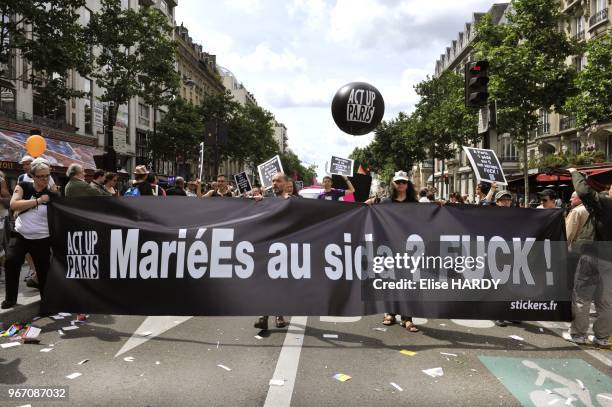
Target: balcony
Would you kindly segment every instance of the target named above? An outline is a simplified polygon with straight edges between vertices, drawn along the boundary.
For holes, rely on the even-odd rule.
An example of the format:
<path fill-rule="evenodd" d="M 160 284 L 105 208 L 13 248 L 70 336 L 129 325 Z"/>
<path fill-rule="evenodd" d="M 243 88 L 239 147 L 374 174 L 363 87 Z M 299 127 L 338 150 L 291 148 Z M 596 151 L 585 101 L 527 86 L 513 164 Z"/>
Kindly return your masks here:
<path fill-rule="evenodd" d="M 564 8 L 563 8 L 562 12 L 565 13 L 569 12 L 572 8 L 580 2 L 580 0 L 565 0 L 563 4 L 564 4 Z"/>
<path fill-rule="evenodd" d="M 585 31 L 583 30 L 574 34 L 573 38 L 577 41 L 583 41 L 585 38 Z"/>
<path fill-rule="evenodd" d="M 23 112 L 16 110 L 13 105 L 5 104 L 0 106 L 0 116 L 37 125 L 68 132 L 75 132 L 79 129 L 68 123 L 63 119 L 58 119 L 50 118 L 34 115 L 30 113 Z"/>
<path fill-rule="evenodd" d="M 515 162 L 519 161 L 520 157 L 517 155 L 503 155 L 499 157 L 501 162 Z"/>
<path fill-rule="evenodd" d="M 608 18 L 608 10 L 609 9 L 605 8 L 601 10 L 592 15 L 589 20 L 589 25 L 590 29 L 602 22 L 607 20 Z"/>
<path fill-rule="evenodd" d="M 561 118 L 560 121 L 560 131 L 566 131 L 564 130 L 574 129 L 576 126 L 576 117 L 573 115 L 569 115 L 571 116 L 566 116 Z"/>

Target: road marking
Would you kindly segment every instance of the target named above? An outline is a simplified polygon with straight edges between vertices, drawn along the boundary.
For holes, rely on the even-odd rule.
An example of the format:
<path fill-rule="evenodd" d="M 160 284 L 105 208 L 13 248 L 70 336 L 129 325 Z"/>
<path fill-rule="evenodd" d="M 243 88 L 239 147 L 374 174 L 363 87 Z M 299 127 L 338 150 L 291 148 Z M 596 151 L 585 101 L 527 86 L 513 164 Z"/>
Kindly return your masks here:
<path fill-rule="evenodd" d="M 115 356 L 116 357 L 137 347 L 169 330 L 194 317 L 190 316 L 153 316 L 151 317 L 147 317 L 136 330 Z M 145 336 L 141 336 L 143 331 L 151 334 Z"/>
<path fill-rule="evenodd" d="M 302 347 L 304 339 L 304 332 L 307 322 L 307 317 L 297 317 L 293 316 L 291 320 L 277 363 L 272 379 L 279 380 L 285 380 L 285 385 L 281 387 L 277 386 L 270 386 L 267 395 L 264 407 L 289 407 L 290 405 Z"/>
<path fill-rule="evenodd" d="M 325 316 L 321 316 L 320 319 L 321 322 L 342 323 L 352 323 L 360 321 L 363 318 L 359 316 L 355 317 L 343 317 Z"/>
<path fill-rule="evenodd" d="M 566 322 L 560 322 L 538 321 L 540 325 L 552 331 L 564 339 L 568 339 L 564 335 L 569 329 L 571 324 Z M 605 364 L 609 369 L 612 369 L 612 360 L 607 358 L 601 351 L 596 350 L 592 349 L 588 349 L 583 346 L 580 346 L 572 342 L 568 341 L 569 344 L 572 344 L 587 353 L 591 356 Z M 592 324 L 590 324 L 590 329 L 592 329 Z"/>

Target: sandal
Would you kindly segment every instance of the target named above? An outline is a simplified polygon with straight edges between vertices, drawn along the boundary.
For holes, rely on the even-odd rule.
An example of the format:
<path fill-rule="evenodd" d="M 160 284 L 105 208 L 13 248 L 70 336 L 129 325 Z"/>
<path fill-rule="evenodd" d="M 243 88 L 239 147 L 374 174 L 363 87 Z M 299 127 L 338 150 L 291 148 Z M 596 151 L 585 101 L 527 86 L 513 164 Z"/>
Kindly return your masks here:
<path fill-rule="evenodd" d="M 417 326 L 411 321 L 403 321 L 402 320 L 401 325 L 410 332 L 419 332 L 419 330 Z"/>
<path fill-rule="evenodd" d="M 279 328 L 283 328 L 286 326 L 286 322 L 283 317 L 284 316 L 277 316 L 275 322 L 276 327 Z"/>
<path fill-rule="evenodd" d="M 396 315 L 390 314 L 386 314 L 384 317 L 383 321 L 383 325 L 390 326 L 396 323 L 395 316 Z"/>
<path fill-rule="evenodd" d="M 268 318 L 266 317 L 260 317 L 256 323 L 254 324 L 254 328 L 261 329 L 259 330 L 267 331 L 268 329 Z"/>

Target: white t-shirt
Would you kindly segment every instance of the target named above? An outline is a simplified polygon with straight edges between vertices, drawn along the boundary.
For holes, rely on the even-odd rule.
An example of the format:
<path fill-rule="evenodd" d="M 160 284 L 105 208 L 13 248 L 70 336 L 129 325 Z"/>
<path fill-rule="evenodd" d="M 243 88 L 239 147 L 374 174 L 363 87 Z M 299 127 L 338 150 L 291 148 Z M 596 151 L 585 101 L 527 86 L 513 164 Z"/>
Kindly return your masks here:
<path fill-rule="evenodd" d="M 47 238 L 50 236 L 48 227 L 47 214 L 47 205 L 42 204 L 30 209 L 18 216 L 15 221 L 15 231 L 21 234 L 25 238 L 30 240 Z"/>
<path fill-rule="evenodd" d="M 421 203 L 431 203 L 431 201 L 426 197 L 421 197 L 418 202 Z"/>

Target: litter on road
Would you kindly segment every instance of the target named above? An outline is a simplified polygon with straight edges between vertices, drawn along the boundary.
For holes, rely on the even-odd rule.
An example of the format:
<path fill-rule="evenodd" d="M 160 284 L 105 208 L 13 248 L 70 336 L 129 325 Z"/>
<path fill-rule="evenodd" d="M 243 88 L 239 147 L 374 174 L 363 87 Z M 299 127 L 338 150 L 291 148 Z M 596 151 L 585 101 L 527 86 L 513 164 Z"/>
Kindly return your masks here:
<path fill-rule="evenodd" d="M 128 356 L 129 357 L 124 357 L 124 361 L 128 362 L 132 362 L 136 359 L 134 357 Z"/>
<path fill-rule="evenodd" d="M 59 335 L 64 335 L 64 333 L 61 329 L 57 331 Z"/>
<path fill-rule="evenodd" d="M 440 352 L 441 355 L 452 356 L 456 357 L 458 356 L 457 354 L 442 352 Z"/>
<path fill-rule="evenodd" d="M 144 332 L 138 333 L 139 336 L 144 337 L 152 335 L 152 332 L 150 331 L 146 331 Z"/>
<path fill-rule="evenodd" d="M 390 386 L 391 385 L 399 391 L 403 391 L 403 390 L 400 386 L 393 382 L 390 382 Z"/>
<path fill-rule="evenodd" d="M 254 337 L 259 340 L 261 340 L 264 338 L 259 335 L 255 335 Z"/>
<path fill-rule="evenodd" d="M 83 360 L 79 362 L 78 361 L 78 365 L 82 365 L 88 362 L 89 360 L 90 359 L 85 359 Z"/>
<path fill-rule="evenodd" d="M 342 382 L 345 382 L 351 379 L 352 377 L 348 375 L 340 373 L 338 373 L 333 376 L 334 380 L 335 379 Z"/>
<path fill-rule="evenodd" d="M 403 349 L 405 350 L 401 350 L 400 353 L 407 356 L 413 356 L 417 354 L 418 353 L 413 351 L 407 350 Z"/>
<path fill-rule="evenodd" d="M 63 331 L 79 329 L 79 327 L 74 325 L 70 325 L 72 326 L 62 327 Z"/>
<path fill-rule="evenodd" d="M 509 337 L 518 341 L 524 341 L 524 338 L 521 337 L 516 335 L 509 335 Z"/>
<path fill-rule="evenodd" d="M 47 353 L 52 351 L 54 349 L 52 348 L 44 348 L 40 350 L 40 352 Z"/>
<path fill-rule="evenodd" d="M 82 373 L 76 372 L 71 374 L 67 376 L 65 377 L 72 380 L 82 375 Z"/>
<path fill-rule="evenodd" d="M 18 346 L 22 344 L 19 342 L 12 342 L 8 343 L 0 344 L 0 347 L 5 349 L 8 348 Z"/>
<path fill-rule="evenodd" d="M 231 371 L 232 369 L 224 365 L 220 364 L 217 365 L 217 366 L 227 371 Z"/>
<path fill-rule="evenodd" d="M 61 312 L 56 315 L 58 315 L 64 317 L 72 316 L 71 315 L 71 313 Z"/>
<path fill-rule="evenodd" d="M 323 334 L 323 338 L 338 339 L 338 335 L 336 334 Z"/>
<path fill-rule="evenodd" d="M 437 367 L 435 368 L 434 368 L 422 370 L 422 372 L 432 377 L 440 377 L 444 375 L 443 370 L 441 367 Z"/>
<path fill-rule="evenodd" d="M 382 332 L 386 332 L 387 330 L 387 328 L 381 327 L 375 327 L 377 328 L 373 328 L 373 330 Z"/>

